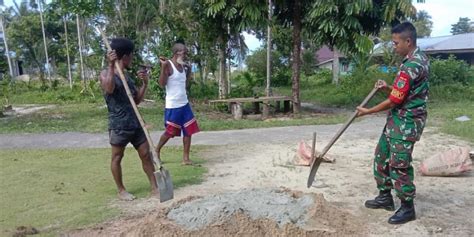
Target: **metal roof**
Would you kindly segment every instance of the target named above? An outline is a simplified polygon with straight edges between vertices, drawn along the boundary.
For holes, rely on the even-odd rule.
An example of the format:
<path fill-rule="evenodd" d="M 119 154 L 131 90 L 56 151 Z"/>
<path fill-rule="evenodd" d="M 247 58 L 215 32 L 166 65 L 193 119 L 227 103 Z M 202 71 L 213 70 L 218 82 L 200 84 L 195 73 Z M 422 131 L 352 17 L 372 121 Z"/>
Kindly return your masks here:
<path fill-rule="evenodd" d="M 421 38 L 417 39 L 417 44 L 423 51 L 428 52 L 434 53 L 439 52 L 439 53 L 470 52 L 474 52 L 474 33 L 465 33 L 467 34 L 462 34 L 446 36 L 426 38 Z"/>

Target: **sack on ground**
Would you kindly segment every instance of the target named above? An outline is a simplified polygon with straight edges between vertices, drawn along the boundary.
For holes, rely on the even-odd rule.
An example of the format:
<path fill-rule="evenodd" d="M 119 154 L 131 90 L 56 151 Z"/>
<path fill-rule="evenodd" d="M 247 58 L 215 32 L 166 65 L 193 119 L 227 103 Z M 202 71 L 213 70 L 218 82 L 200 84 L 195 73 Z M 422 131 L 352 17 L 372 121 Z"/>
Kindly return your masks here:
<path fill-rule="evenodd" d="M 298 144 L 296 154 L 294 158 L 294 161 L 296 165 L 306 166 L 310 166 L 312 162 L 312 158 L 311 155 L 312 151 L 312 147 L 309 145 L 304 141 L 300 141 Z M 332 158 L 324 155 L 323 160 L 325 162 L 333 162 L 336 160 Z M 315 152 L 315 156 L 316 158 L 319 154 L 316 150 Z"/>
<path fill-rule="evenodd" d="M 473 165 L 472 161 L 470 157 L 470 147 L 459 147 L 452 149 L 439 153 L 431 157 L 426 159 L 421 163 L 420 168 L 422 175 L 429 176 L 457 176 L 461 174 L 473 170 Z"/>

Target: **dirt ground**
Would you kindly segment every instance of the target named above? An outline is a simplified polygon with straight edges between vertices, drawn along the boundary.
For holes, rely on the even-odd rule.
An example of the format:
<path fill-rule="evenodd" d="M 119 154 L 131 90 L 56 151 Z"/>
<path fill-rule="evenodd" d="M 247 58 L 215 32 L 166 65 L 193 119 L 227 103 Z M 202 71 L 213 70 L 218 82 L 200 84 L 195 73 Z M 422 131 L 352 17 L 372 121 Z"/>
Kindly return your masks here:
<path fill-rule="evenodd" d="M 208 160 L 206 164 L 209 170 L 204 183 L 175 190 L 175 200 L 161 204 L 155 199 L 141 199 L 131 202 L 114 201 L 111 205 L 119 207 L 124 213 L 120 218 L 89 228 L 74 231 L 64 234 L 70 236 L 252 236 L 339 236 L 343 235 L 372 236 L 473 236 L 474 188 L 473 172 L 457 177 L 422 177 L 417 170 L 414 178 L 417 186 L 417 197 L 415 202 L 418 220 L 402 225 L 391 225 L 386 222 L 393 212 L 367 209 L 362 205 L 367 198 L 373 198 L 377 193 L 372 174 L 372 167 L 373 152 L 381 130 L 379 126 L 371 126 L 369 120 L 367 130 L 351 130 L 334 145 L 329 154 L 336 159 L 336 163 L 323 163 L 319 169 L 313 187 L 306 189 L 306 183 L 310 168 L 292 165 L 298 141 L 292 140 L 283 142 L 240 144 L 221 146 L 210 146 L 201 156 Z M 261 190 L 267 188 L 279 190 L 296 199 L 308 194 L 314 200 L 302 216 L 302 222 L 292 222 L 279 226 L 275 217 L 252 217 L 244 207 L 197 229 L 187 229 L 168 217 L 170 212 L 194 201 L 209 198 L 220 200 L 223 196 L 249 189 Z M 437 132 L 435 128 L 428 127 L 423 134 L 422 140 L 415 145 L 413 165 L 418 168 L 421 161 L 432 155 L 456 146 L 469 146 L 473 149 L 473 144 Z M 317 149 L 321 150 L 333 134 L 323 132 L 317 139 Z M 239 205 L 238 199 L 228 205 Z M 311 137 L 305 137 L 309 144 Z M 224 211 L 220 206 L 219 213 Z M 201 213 L 195 217 L 201 218 Z"/>

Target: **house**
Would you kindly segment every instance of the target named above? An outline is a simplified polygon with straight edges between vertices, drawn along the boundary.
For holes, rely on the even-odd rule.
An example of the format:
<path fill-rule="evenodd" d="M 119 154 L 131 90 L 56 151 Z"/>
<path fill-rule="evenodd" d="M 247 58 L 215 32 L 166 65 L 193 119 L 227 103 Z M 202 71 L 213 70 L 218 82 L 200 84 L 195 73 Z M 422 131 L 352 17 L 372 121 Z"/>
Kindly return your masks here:
<path fill-rule="evenodd" d="M 474 65 L 474 33 L 467 33 L 463 34 L 445 36 L 426 38 L 417 39 L 417 44 L 424 52 L 432 57 L 437 58 L 442 58 L 444 59 L 449 57 L 449 55 L 454 55 L 457 59 L 466 61 L 470 65 Z"/>
<path fill-rule="evenodd" d="M 454 55 L 458 60 L 462 60 L 466 61 L 470 65 L 474 65 L 474 33 L 467 33 L 463 34 L 444 36 L 424 38 L 417 38 L 417 46 L 428 55 L 432 58 L 436 58 L 447 59 L 450 55 Z M 385 42 L 374 45 L 373 56 L 378 56 L 382 55 L 384 50 L 391 46 L 391 42 Z"/>
<path fill-rule="evenodd" d="M 424 38 L 417 38 L 417 45 L 427 54 L 434 58 L 447 59 L 450 55 L 454 55 L 457 59 L 466 61 L 470 66 L 474 65 L 474 33 L 467 33 L 463 34 L 445 36 Z M 317 67 L 321 68 L 327 68 L 332 70 L 332 63 L 334 58 L 332 50 L 328 46 L 324 46 L 316 52 L 316 57 L 318 61 Z M 340 70 L 340 74 L 346 74 L 350 72 L 352 68 L 351 62 L 343 54 L 337 53 L 340 64 L 339 66 Z M 381 56 L 386 49 L 391 46 L 391 42 L 382 42 L 375 45 L 372 53 L 374 57 Z M 385 67 L 380 69 L 386 71 Z"/>
<path fill-rule="evenodd" d="M 323 47 L 316 52 L 317 65 L 316 66 L 321 69 L 326 68 L 332 71 L 333 62 L 334 58 L 334 54 L 333 52 L 328 46 L 324 45 Z M 350 62 L 351 61 L 347 59 L 345 55 L 337 51 L 336 52 L 336 56 L 338 57 L 339 61 L 339 74 L 343 75 L 349 73 L 352 69 Z"/>

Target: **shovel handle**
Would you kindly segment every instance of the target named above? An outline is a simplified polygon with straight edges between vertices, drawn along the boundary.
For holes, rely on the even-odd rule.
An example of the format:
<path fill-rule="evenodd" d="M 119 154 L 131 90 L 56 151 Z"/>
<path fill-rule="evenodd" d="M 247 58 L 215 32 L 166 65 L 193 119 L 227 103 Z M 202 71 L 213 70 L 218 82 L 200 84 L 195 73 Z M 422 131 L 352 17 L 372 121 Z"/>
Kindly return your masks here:
<path fill-rule="evenodd" d="M 318 158 L 322 158 L 329 150 L 332 146 L 344 132 L 354 120 L 357 116 L 358 112 L 356 109 L 354 112 L 344 125 L 343 125 L 335 135 L 326 146 L 318 157 Z M 379 88 L 375 87 L 368 95 L 359 106 L 364 107 L 375 95 Z"/>
<path fill-rule="evenodd" d="M 350 118 L 341 128 L 331 140 L 318 157 L 314 158 L 311 165 L 310 172 L 307 182 L 307 188 L 311 187 L 314 181 L 316 173 L 321 163 L 324 156 L 332 146 L 337 140 L 353 121 L 356 117 L 358 112 L 357 109 L 352 115 Z M 360 105 L 362 107 L 366 105 L 371 98 L 375 95 L 378 90 L 378 88 L 374 88 L 364 100 Z"/>
<path fill-rule="evenodd" d="M 126 91 L 127 96 L 139 121 L 140 124 L 144 132 L 152 154 L 152 159 L 153 163 L 159 167 L 161 169 L 162 167 L 161 162 L 157 159 L 157 155 L 155 149 L 154 151 L 154 147 L 153 142 L 148 130 L 145 126 L 144 120 L 143 119 L 134 100 L 126 79 L 118 61 L 115 61 L 115 70 L 117 71 Z M 110 52 L 112 49 L 110 45 L 104 32 L 98 27 L 95 28 L 100 32 L 104 43 L 106 47 Z"/>

